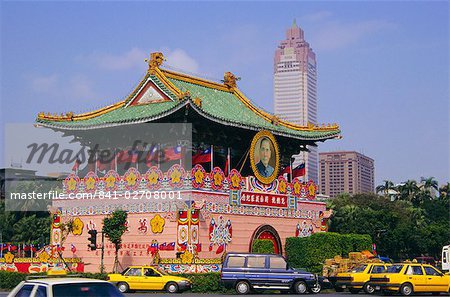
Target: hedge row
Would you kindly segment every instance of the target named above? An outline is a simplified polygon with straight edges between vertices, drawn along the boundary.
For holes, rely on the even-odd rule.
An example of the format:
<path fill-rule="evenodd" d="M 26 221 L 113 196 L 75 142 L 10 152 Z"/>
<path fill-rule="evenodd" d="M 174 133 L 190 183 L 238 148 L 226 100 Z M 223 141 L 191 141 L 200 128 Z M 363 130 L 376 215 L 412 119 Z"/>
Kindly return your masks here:
<path fill-rule="evenodd" d="M 274 254 L 274 245 L 272 241 L 267 239 L 257 239 L 253 241 L 252 247 L 252 251 L 253 253 L 270 254 Z"/>
<path fill-rule="evenodd" d="M 207 293 L 211 292 L 222 293 L 230 293 L 231 291 L 226 289 L 220 282 L 220 273 L 200 273 L 196 274 L 175 274 L 178 276 L 185 277 L 191 280 L 192 284 L 192 293 Z"/>
<path fill-rule="evenodd" d="M 352 234 L 341 234 L 330 232 L 325 233 L 317 233 L 313 234 L 309 237 L 292 237 L 286 239 L 286 256 L 289 263 L 292 267 L 299 268 L 304 268 L 315 273 L 321 273 L 322 271 L 323 262 L 327 259 L 332 258 L 337 255 L 339 255 L 347 257 L 349 252 L 366 250 L 370 250 L 372 242 L 370 235 Z"/>

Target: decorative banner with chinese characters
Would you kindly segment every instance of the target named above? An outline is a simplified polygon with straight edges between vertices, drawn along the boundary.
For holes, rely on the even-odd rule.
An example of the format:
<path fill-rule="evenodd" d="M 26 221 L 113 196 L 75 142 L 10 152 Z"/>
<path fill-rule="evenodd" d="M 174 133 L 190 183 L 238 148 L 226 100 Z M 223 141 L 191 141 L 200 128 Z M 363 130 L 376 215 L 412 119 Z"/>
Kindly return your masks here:
<path fill-rule="evenodd" d="M 258 206 L 275 207 L 288 208 L 288 199 L 287 195 L 283 195 L 263 193 L 248 192 L 242 191 L 240 198 L 240 205 L 253 205 Z"/>

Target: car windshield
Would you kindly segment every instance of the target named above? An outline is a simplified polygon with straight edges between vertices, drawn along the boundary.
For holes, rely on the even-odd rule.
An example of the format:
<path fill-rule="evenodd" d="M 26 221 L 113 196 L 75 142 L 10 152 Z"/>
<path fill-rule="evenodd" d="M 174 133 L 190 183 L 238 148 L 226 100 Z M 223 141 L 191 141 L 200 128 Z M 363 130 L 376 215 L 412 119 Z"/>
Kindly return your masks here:
<path fill-rule="evenodd" d="M 104 297 L 123 297 L 123 295 L 118 291 L 116 287 L 109 283 L 69 283 L 65 284 L 57 284 L 53 286 L 53 297 L 95 297 L 99 296 Z"/>
<path fill-rule="evenodd" d="M 353 273 L 362 272 L 364 271 L 367 266 L 368 265 L 361 265 L 357 267 L 352 270 Z"/>
<path fill-rule="evenodd" d="M 387 273 L 398 273 L 400 272 L 404 265 L 393 265 L 387 268 Z"/>

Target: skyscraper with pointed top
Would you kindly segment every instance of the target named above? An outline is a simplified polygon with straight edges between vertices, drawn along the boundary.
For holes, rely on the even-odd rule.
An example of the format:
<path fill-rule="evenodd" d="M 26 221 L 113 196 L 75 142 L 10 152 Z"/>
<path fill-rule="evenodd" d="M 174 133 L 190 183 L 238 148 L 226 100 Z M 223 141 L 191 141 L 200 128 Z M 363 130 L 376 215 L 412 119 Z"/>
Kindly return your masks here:
<path fill-rule="evenodd" d="M 274 113 L 283 119 L 297 124 L 306 126 L 308 123 L 317 124 L 317 73 L 316 56 L 309 44 L 304 38 L 304 31 L 298 27 L 295 18 L 292 25 L 286 32 L 286 39 L 281 41 L 275 52 L 274 63 Z M 310 152 L 303 152 L 295 157 L 294 166 L 304 162 L 305 163 L 306 173 L 304 180 L 312 179 L 316 184 L 318 181 L 318 154 L 317 147 L 313 146 L 307 146 Z"/>

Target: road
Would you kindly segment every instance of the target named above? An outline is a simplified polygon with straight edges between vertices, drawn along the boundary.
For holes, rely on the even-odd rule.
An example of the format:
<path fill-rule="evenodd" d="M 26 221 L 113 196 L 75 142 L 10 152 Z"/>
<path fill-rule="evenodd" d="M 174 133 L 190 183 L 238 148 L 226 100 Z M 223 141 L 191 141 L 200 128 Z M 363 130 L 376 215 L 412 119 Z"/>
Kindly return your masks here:
<path fill-rule="evenodd" d="M 341 293 L 337 293 L 332 290 L 328 290 L 323 293 L 312 295 L 314 294 L 306 294 L 302 296 L 311 296 L 318 297 L 322 296 L 327 297 L 348 297 L 352 296 L 365 297 L 369 296 L 373 297 L 372 295 L 360 294 L 356 295 L 345 292 Z M 149 296 L 162 297 L 175 296 L 172 294 L 157 292 L 139 292 L 135 293 L 128 293 L 124 296 L 131 297 L 140 297 Z M 206 297 L 230 296 L 239 296 L 237 295 L 231 295 L 209 294 L 198 294 L 186 292 L 181 294 L 176 294 L 176 296 L 183 297 L 199 297 L 197 296 Z M 289 294 L 251 294 L 250 297 L 258 296 L 271 297 L 271 296 L 276 297 L 286 297 L 301 296 L 303 295 Z M 0 293 L 0 297 L 6 297 L 9 292 L 2 291 Z"/>

